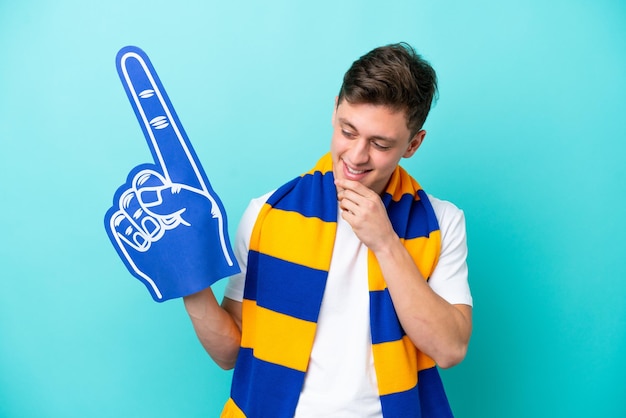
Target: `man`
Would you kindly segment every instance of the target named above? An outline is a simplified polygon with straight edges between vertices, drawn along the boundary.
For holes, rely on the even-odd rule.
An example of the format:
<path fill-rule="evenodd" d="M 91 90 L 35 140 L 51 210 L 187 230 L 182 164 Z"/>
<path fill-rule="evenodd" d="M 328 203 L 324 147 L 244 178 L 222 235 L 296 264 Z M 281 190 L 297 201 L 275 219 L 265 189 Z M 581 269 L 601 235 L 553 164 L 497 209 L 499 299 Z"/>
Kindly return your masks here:
<path fill-rule="evenodd" d="M 425 194 L 417 182 L 398 166 L 400 159 L 412 157 L 426 137 L 423 125 L 437 91 L 435 71 L 406 43 L 377 48 L 355 61 L 345 76 L 332 117 L 333 132 L 330 151 L 312 170 L 250 203 L 239 225 L 235 249 L 243 273 L 230 279 L 221 307 L 210 289 L 185 298 L 185 305 L 201 343 L 217 364 L 226 369 L 235 367 L 231 395 L 222 417 L 436 417 L 452 415 L 435 365 L 446 368 L 459 363 L 465 356 L 472 328 L 472 300 L 467 280 L 465 225 L 463 212 L 450 203 Z"/>

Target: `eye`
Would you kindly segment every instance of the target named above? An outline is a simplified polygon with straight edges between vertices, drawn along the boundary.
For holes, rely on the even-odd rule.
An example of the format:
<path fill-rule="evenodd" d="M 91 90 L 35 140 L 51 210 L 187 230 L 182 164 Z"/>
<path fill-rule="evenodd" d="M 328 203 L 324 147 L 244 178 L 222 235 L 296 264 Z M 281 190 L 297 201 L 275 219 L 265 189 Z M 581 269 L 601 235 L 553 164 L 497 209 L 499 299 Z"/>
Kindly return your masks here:
<path fill-rule="evenodd" d="M 342 129 L 341 132 L 343 136 L 349 139 L 352 139 L 356 137 L 356 136 L 357 135 L 352 132 L 348 131 L 344 129 Z"/>
<path fill-rule="evenodd" d="M 391 147 L 390 146 L 382 145 L 381 143 L 374 141 L 373 140 L 372 144 L 375 148 L 379 150 L 384 151 L 391 149 Z"/>

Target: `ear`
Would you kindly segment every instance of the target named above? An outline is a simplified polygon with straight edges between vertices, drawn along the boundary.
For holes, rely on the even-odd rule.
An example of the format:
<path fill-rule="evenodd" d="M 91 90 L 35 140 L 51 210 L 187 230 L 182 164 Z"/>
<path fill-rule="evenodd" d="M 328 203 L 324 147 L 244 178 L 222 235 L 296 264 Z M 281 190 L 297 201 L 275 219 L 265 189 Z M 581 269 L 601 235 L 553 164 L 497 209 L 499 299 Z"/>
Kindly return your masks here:
<path fill-rule="evenodd" d="M 421 130 L 415 134 L 411 140 L 410 139 L 409 145 L 406 151 L 403 155 L 403 158 L 409 158 L 415 154 L 415 153 L 422 143 L 426 135 L 426 131 L 425 130 Z"/>

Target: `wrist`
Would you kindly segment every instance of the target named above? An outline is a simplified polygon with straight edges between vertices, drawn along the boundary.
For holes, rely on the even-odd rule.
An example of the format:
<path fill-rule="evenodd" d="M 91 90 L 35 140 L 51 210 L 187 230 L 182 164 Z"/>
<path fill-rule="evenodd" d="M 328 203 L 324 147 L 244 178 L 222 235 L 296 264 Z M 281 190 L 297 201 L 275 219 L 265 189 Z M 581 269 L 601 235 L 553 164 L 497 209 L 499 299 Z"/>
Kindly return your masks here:
<path fill-rule="evenodd" d="M 206 316 L 208 309 L 209 304 L 213 304 L 217 305 L 217 301 L 210 287 L 209 287 L 201 291 L 183 297 L 184 305 L 190 317 L 196 318 L 200 319 Z"/>
<path fill-rule="evenodd" d="M 377 257 L 383 257 L 390 256 L 396 254 L 399 248 L 403 248 L 402 244 L 399 237 L 393 230 L 390 234 L 385 237 L 381 237 L 375 241 L 375 245 L 369 248 Z"/>

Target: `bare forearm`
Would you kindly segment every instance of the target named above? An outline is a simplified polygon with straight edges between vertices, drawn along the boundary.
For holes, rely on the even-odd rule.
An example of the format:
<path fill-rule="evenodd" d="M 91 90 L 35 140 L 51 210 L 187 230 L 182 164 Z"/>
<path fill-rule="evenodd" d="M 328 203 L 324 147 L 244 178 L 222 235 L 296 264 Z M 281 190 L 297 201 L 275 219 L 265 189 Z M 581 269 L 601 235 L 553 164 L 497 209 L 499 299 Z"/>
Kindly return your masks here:
<path fill-rule="evenodd" d="M 416 346 L 443 367 L 450 367 L 460 362 L 465 356 L 471 332 L 471 307 L 464 305 L 452 305 L 437 295 L 426 282 L 409 254 L 394 231 L 383 203 L 379 195 L 359 182 L 340 179 L 336 181 L 342 217 L 349 223 L 360 240 L 375 254 L 384 277 L 399 319 L 407 335 Z"/>
<path fill-rule="evenodd" d="M 237 356 L 239 348 L 241 335 L 239 326 L 231 314 L 219 305 L 211 289 L 207 288 L 201 292 L 185 297 L 184 302 L 187 311 L 199 340 L 207 352 L 219 366 L 225 369 L 230 369 L 234 366 Z"/>
<path fill-rule="evenodd" d="M 428 285 L 410 256 L 399 241 L 393 242 L 378 251 L 376 255 L 387 284 L 395 308 L 401 323 L 407 335 L 420 350 L 435 360 L 443 368 L 454 366 L 464 359 L 466 353 L 472 329 L 471 318 L 471 307 L 464 305 L 452 305 L 436 294 Z"/>

